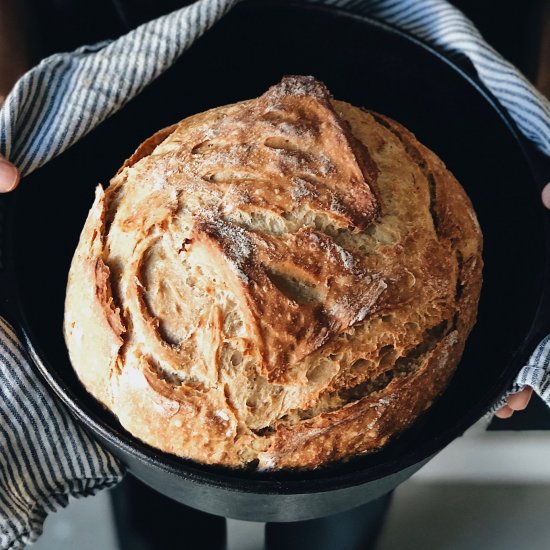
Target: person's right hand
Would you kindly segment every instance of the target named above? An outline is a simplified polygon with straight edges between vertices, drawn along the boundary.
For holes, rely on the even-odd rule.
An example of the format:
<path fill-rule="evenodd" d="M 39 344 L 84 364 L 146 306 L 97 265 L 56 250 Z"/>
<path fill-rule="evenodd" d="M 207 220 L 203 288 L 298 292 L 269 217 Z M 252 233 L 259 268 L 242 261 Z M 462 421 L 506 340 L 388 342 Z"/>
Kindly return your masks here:
<path fill-rule="evenodd" d="M 18 186 L 20 179 L 20 174 L 17 168 L 11 163 L 5 159 L 0 155 L 0 193 L 8 192 L 14 190 Z"/>

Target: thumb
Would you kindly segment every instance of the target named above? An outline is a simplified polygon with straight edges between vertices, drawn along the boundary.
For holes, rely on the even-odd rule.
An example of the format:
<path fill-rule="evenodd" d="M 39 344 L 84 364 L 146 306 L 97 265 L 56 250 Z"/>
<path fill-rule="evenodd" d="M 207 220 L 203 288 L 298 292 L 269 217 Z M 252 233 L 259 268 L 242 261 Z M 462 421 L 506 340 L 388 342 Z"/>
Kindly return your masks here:
<path fill-rule="evenodd" d="M 3 193 L 11 191 L 17 187 L 19 183 L 20 179 L 20 174 L 18 170 L 15 166 L 0 155 L 0 193 Z"/>

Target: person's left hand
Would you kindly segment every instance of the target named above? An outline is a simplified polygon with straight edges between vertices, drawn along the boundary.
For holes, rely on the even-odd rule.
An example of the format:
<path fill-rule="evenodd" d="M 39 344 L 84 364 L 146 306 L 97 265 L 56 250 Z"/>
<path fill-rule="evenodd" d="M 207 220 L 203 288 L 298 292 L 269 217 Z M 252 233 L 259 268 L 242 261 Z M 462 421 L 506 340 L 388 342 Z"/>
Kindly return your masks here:
<path fill-rule="evenodd" d="M 533 390 L 531 387 L 527 386 L 521 391 L 517 393 L 511 394 L 507 399 L 507 404 L 498 410 L 495 414 L 498 418 L 505 419 L 511 417 L 515 411 L 524 410 L 527 406 L 530 400 Z"/>
<path fill-rule="evenodd" d="M 14 190 L 18 186 L 20 179 L 20 174 L 17 168 L 11 163 L 5 159 L 0 155 L 0 193 L 8 192 Z"/>

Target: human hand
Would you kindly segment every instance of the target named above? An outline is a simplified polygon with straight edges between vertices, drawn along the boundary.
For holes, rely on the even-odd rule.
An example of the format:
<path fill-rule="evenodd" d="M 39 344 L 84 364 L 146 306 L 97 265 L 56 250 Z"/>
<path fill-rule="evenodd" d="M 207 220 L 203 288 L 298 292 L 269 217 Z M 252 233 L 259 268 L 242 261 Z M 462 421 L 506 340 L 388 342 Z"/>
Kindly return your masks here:
<path fill-rule="evenodd" d="M 549 209 L 550 209 L 550 182 L 545 185 L 545 186 L 542 191 L 541 195 L 542 201 L 545 207 Z"/>
<path fill-rule="evenodd" d="M 505 419 L 511 417 L 515 411 L 525 410 L 530 400 L 533 390 L 531 387 L 527 386 L 521 391 L 510 395 L 507 399 L 507 404 L 500 408 L 495 414 L 498 418 Z"/>
<path fill-rule="evenodd" d="M 8 192 L 14 190 L 18 186 L 20 179 L 20 174 L 17 168 L 11 163 L 5 159 L 0 154 L 0 193 Z"/>

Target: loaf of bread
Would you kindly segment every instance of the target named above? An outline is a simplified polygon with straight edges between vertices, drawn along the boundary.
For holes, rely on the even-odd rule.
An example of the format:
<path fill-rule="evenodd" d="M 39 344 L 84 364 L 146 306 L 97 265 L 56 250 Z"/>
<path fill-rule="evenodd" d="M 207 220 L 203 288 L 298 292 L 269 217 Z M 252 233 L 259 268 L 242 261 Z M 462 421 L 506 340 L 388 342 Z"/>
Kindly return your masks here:
<path fill-rule="evenodd" d="M 476 316 L 482 273 L 482 238 L 473 208 L 464 191 L 439 158 L 416 140 L 413 134 L 388 117 L 332 99 L 326 87 L 312 77 L 289 76 L 256 99 L 217 108 L 190 117 L 152 136 L 127 160 L 105 191 L 98 187 L 71 266 L 66 296 L 64 332 L 72 363 L 85 388 L 113 413 L 128 432 L 157 449 L 203 463 L 264 469 L 311 468 L 377 450 L 410 425 L 440 396 L 455 371 Z"/>

